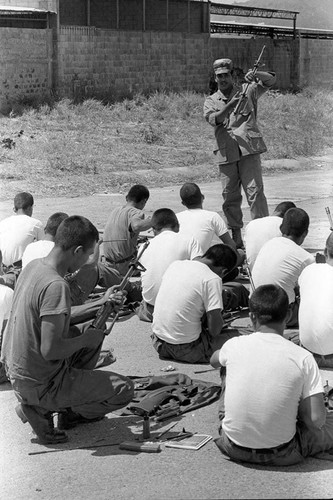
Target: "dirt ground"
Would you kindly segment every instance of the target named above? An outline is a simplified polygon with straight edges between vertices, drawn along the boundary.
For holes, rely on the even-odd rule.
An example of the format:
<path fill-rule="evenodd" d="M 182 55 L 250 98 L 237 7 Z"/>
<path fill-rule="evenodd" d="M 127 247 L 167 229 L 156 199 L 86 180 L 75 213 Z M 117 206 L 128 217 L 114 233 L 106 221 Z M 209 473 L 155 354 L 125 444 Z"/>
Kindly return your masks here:
<path fill-rule="evenodd" d="M 120 450 L 118 446 L 98 446 L 136 439 L 142 433 L 142 421 L 137 417 L 121 417 L 111 414 L 99 422 L 69 430 L 70 442 L 63 445 L 43 446 L 30 441 L 32 437 L 29 425 L 22 425 L 14 411 L 16 400 L 8 383 L 0 386 L 1 443 L 0 464 L 0 499 L 90 499 L 161 499 L 320 498 L 333 498 L 332 462 L 307 458 L 303 464 L 287 468 L 257 467 L 233 463 L 222 456 L 212 440 L 198 451 L 169 449 L 162 446 L 162 452 L 157 454 L 139 453 Z M 333 207 L 333 175 L 330 167 L 300 174 L 284 174 L 265 178 L 265 189 L 271 211 L 278 202 L 289 199 L 308 212 L 311 220 L 310 230 L 304 246 L 313 249 L 322 249 L 330 231 L 325 206 Z M 128 375 L 164 374 L 162 369 L 171 364 L 179 372 L 196 378 L 219 383 L 218 371 L 195 374 L 200 370 L 210 370 L 208 365 L 188 365 L 160 360 L 151 345 L 149 324 L 140 322 L 135 315 L 117 323 L 105 341 L 105 348 L 114 347 L 117 362 L 106 369 Z M 124 193 L 109 193 L 80 198 L 37 199 L 34 215 L 44 221 L 52 213 L 60 210 L 87 216 L 102 230 L 111 207 L 124 202 Z M 177 432 L 182 429 L 217 436 L 217 402 L 171 421 L 178 422 L 172 431 Z M 151 190 L 151 197 L 147 205 L 147 212 L 166 206 L 178 211 L 182 209 L 179 199 L 179 186 Z M 217 211 L 220 209 L 220 184 L 216 183 L 201 185 L 205 198 L 205 208 Z M 0 219 L 11 213 L 12 201 L 0 202 Z M 333 385 L 333 371 L 321 371 L 323 379 Z M 170 424 L 170 420 L 163 426 L 152 424 L 152 436 Z M 233 323 L 235 327 L 250 324 L 246 316 Z M 244 202 L 244 220 L 249 221 L 249 212 Z M 30 454 L 44 451 L 53 452 L 34 455 Z"/>

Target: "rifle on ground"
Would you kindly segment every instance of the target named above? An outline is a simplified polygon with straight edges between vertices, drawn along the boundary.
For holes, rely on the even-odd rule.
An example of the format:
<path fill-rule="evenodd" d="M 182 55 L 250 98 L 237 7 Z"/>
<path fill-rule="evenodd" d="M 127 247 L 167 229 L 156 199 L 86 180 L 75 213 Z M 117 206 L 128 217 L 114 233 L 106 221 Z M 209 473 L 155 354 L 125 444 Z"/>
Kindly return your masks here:
<path fill-rule="evenodd" d="M 250 83 L 246 83 L 244 89 L 236 106 L 234 110 L 234 115 L 238 114 L 242 104 L 246 98 L 247 97 L 247 93 Z M 260 64 L 261 59 L 266 46 L 264 45 L 258 58 L 255 62 L 253 69 L 253 74 L 257 74 L 256 73 Z"/>
<path fill-rule="evenodd" d="M 119 285 L 118 291 L 121 291 L 125 289 L 135 271 L 139 270 L 141 271 L 145 271 L 145 269 L 139 261 L 143 253 L 149 245 L 148 239 L 141 247 L 136 257 L 130 264 L 129 269 Z M 94 321 L 91 326 L 93 328 L 100 329 L 104 328 L 104 326 L 111 313 L 117 310 L 112 300 L 107 300 L 98 310 Z M 119 309 L 115 314 L 112 321 L 111 325 L 104 332 L 105 335 L 108 335 L 111 331 L 120 314 Z"/>

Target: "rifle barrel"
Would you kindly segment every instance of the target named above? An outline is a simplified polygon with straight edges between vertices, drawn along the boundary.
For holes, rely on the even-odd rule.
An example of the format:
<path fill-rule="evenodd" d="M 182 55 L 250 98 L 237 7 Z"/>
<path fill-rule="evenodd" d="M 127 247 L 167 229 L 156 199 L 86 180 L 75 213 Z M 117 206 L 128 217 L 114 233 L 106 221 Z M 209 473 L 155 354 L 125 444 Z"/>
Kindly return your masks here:
<path fill-rule="evenodd" d="M 237 115 L 239 111 L 241 105 L 247 94 L 247 93 L 250 83 L 246 83 L 245 87 L 237 104 L 234 110 L 234 114 Z M 264 51 L 266 47 L 266 45 L 264 45 L 259 55 L 259 56 L 255 62 L 253 69 L 253 74 L 256 74 L 261 59 Z"/>

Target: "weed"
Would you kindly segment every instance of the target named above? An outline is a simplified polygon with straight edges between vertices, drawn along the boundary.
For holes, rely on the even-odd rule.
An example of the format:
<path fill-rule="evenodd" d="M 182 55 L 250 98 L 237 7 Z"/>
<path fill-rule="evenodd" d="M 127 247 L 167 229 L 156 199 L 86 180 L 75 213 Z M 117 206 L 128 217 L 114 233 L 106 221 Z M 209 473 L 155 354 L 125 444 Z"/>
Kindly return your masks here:
<path fill-rule="evenodd" d="M 151 186 L 184 181 L 190 179 L 195 182 L 206 181 L 218 178 L 218 169 L 214 167 L 214 129 L 206 123 L 201 113 L 205 96 L 194 92 L 168 92 L 164 90 L 159 92 L 155 91 L 148 95 L 140 93 L 131 96 L 125 93 L 120 101 L 106 104 L 95 97 L 83 100 L 77 104 L 69 99 L 47 101 L 43 103 L 20 102 L 21 112 L 0 119 L 0 146 L 5 141 L 0 149 L 1 179 L 6 181 L 0 195 L 11 198 L 11 180 L 19 180 L 22 190 L 30 190 L 37 196 L 66 195 L 74 190 L 77 195 L 113 189 L 136 182 L 143 182 Z M 263 159 L 290 158 L 323 154 L 331 147 L 331 138 L 333 134 L 333 91 L 310 88 L 293 94 L 270 91 L 261 98 L 258 107 L 258 119 L 268 150 Z M 7 139 L 15 141 L 15 147 L 7 147 Z"/>

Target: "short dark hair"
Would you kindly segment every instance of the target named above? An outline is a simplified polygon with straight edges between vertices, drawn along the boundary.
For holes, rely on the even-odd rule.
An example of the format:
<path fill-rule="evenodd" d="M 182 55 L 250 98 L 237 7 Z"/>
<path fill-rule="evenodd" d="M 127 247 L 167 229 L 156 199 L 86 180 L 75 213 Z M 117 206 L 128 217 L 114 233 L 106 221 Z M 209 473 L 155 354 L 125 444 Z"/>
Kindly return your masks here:
<path fill-rule="evenodd" d="M 152 228 L 158 231 L 162 230 L 164 228 L 169 227 L 174 229 L 179 227 L 179 223 L 176 215 L 171 209 L 167 208 L 162 208 L 157 210 L 153 213 L 151 222 L 152 224 Z"/>
<path fill-rule="evenodd" d="M 202 199 L 202 194 L 200 189 L 198 185 L 194 183 L 189 182 L 185 182 L 187 183 L 184 183 L 180 190 L 180 197 L 184 205 L 187 207 L 195 206 L 201 203 Z"/>
<path fill-rule="evenodd" d="M 95 242 L 99 242 L 99 234 L 97 228 L 85 217 L 75 215 L 66 218 L 62 221 L 57 230 L 55 237 L 55 246 L 61 247 L 65 251 L 73 247 L 82 246 L 85 251 Z"/>
<path fill-rule="evenodd" d="M 249 300 L 249 311 L 255 315 L 260 324 L 267 324 L 275 322 L 282 322 L 287 317 L 289 304 L 288 296 L 284 289 L 277 285 L 269 284 L 263 285 L 255 289 Z"/>
<path fill-rule="evenodd" d="M 307 213 L 303 209 L 299 208 L 292 208 L 287 211 L 283 217 L 283 220 L 280 229 L 282 234 L 288 236 L 299 237 L 308 230 L 310 221 Z"/>
<path fill-rule="evenodd" d="M 148 200 L 150 195 L 149 190 L 143 185 L 139 184 L 131 187 L 126 197 L 127 202 L 128 201 L 134 201 L 135 203 L 139 203 L 144 200 Z"/>
<path fill-rule="evenodd" d="M 289 201 L 286 201 L 279 203 L 276 207 L 274 211 L 282 218 L 287 211 L 288 210 L 292 208 L 296 208 L 296 206 L 293 202 Z"/>
<path fill-rule="evenodd" d="M 237 253 L 234 248 L 229 245 L 223 244 L 216 244 L 211 247 L 204 253 L 203 257 L 204 257 L 212 261 L 213 266 L 218 267 L 223 267 L 230 271 L 235 267 L 238 259 Z"/>
<path fill-rule="evenodd" d="M 14 208 L 16 211 L 20 209 L 26 210 L 28 208 L 32 207 L 34 204 L 34 199 L 32 195 L 30 193 L 26 192 L 20 192 L 15 196 L 14 201 Z"/>
<path fill-rule="evenodd" d="M 332 231 L 326 241 L 325 248 L 326 252 L 328 257 L 332 259 L 333 257 L 333 233 Z"/>
<path fill-rule="evenodd" d="M 44 230 L 46 234 L 50 234 L 51 236 L 55 237 L 58 228 L 62 221 L 66 219 L 68 216 L 68 214 L 62 212 L 58 212 L 53 214 L 48 218 L 45 228 L 44 229 Z"/>

